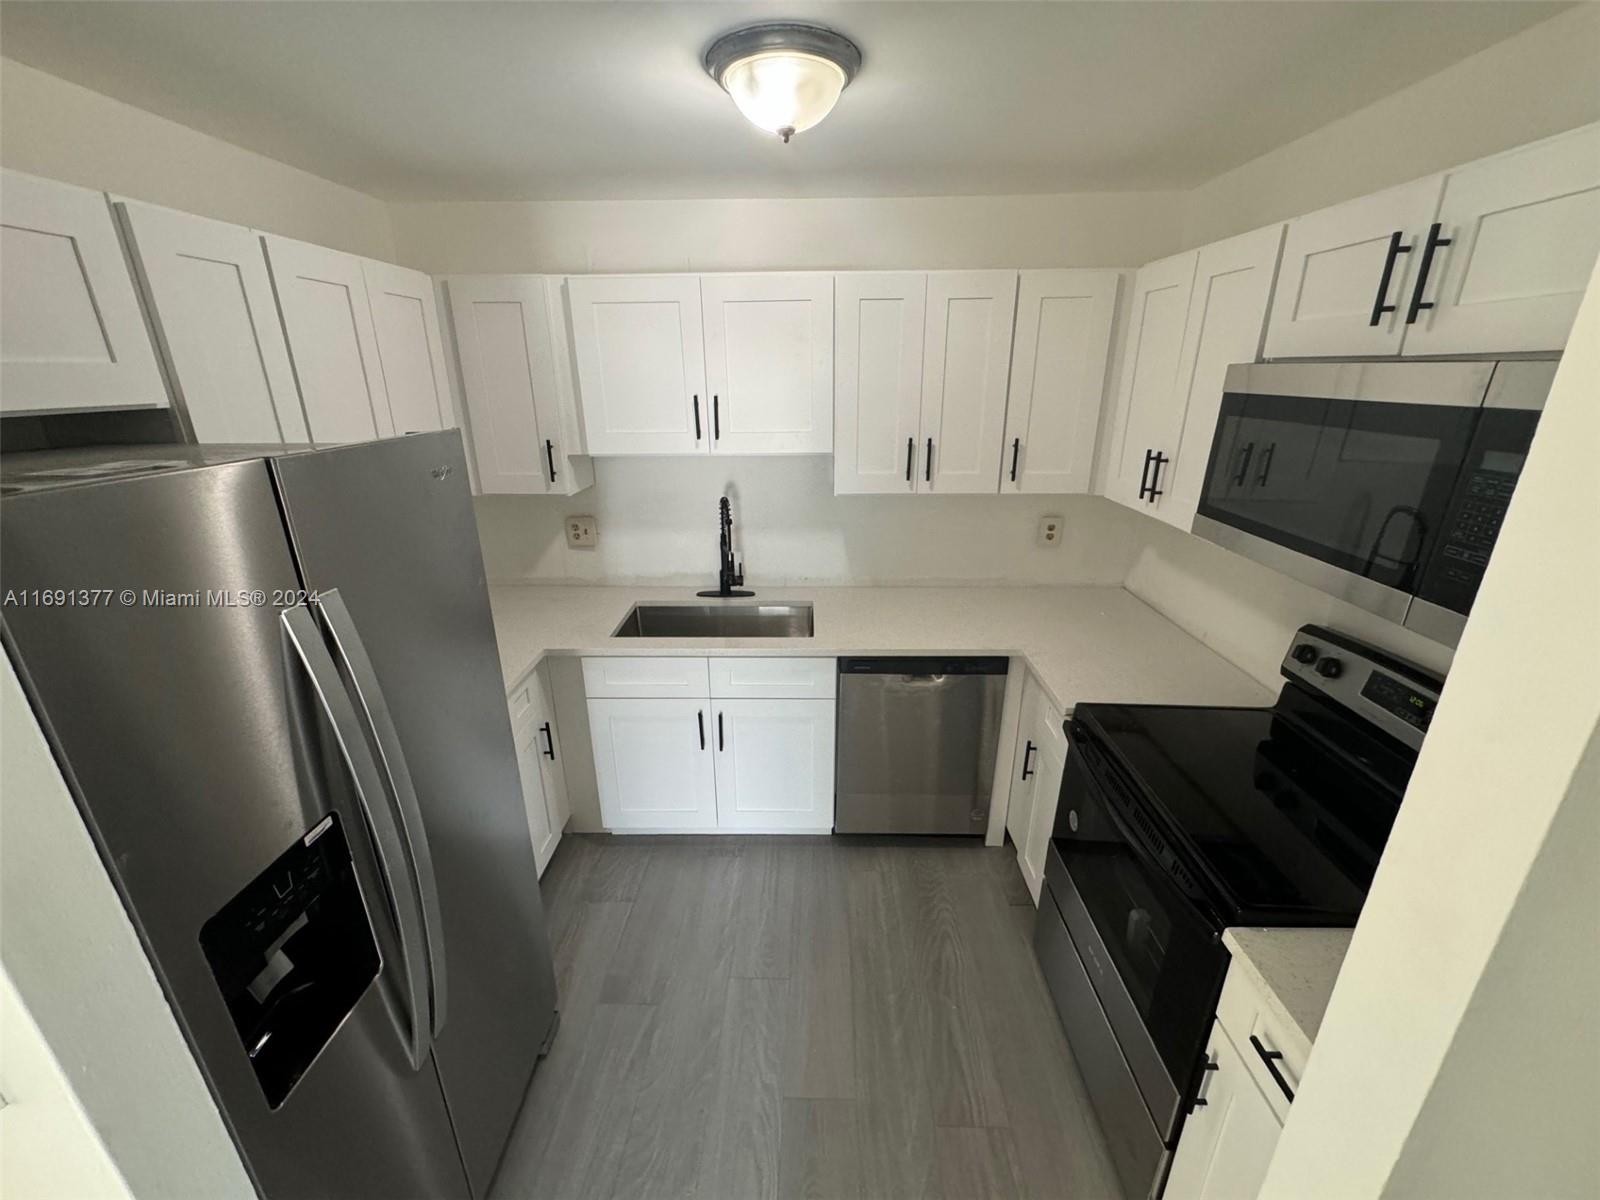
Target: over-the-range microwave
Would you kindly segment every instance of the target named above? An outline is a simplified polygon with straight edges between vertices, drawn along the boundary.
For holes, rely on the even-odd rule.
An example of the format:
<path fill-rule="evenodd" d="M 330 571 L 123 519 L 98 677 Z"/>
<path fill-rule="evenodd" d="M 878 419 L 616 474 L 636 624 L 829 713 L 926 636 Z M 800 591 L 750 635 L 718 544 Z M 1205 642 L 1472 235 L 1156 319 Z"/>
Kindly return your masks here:
<path fill-rule="evenodd" d="M 1234 364 L 1229 369 L 1193 530 L 1196 534 L 1447 645 L 1458 641 L 1507 509 L 1557 366 L 1556 358 L 1484 361 L 1359 361 Z"/>

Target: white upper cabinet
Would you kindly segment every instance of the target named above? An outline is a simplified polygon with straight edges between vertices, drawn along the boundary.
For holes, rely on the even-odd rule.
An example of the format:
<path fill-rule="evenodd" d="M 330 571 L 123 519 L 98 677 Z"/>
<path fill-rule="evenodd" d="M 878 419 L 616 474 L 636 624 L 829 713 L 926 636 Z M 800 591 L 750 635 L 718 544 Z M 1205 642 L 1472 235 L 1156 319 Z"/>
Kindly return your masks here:
<path fill-rule="evenodd" d="M 921 408 L 922 487 L 937 493 L 996 493 L 998 488 L 1017 283 L 1016 271 L 947 271 L 928 274 Z"/>
<path fill-rule="evenodd" d="M 0 408 L 7 413 L 166 407 L 169 401 L 105 194 L 7 170 L 0 172 L 0 332 Z"/>
<path fill-rule="evenodd" d="M 701 315 L 700 278 L 692 275 L 571 277 L 567 284 L 579 388 L 589 454 L 597 455 L 704 453 L 709 449 L 711 433 Z"/>
<path fill-rule="evenodd" d="M 572 494 L 593 482 L 592 463 L 575 457 L 572 410 L 574 402 L 564 360 L 566 341 L 559 280 L 540 276 L 465 276 L 449 278 L 447 285 L 479 486 L 484 493 Z"/>
<path fill-rule="evenodd" d="M 1088 490 L 1104 390 L 1119 280 L 1117 271 L 1068 269 L 1021 271 L 1002 463 L 1001 492 L 1070 493 Z"/>
<path fill-rule="evenodd" d="M 1279 285 L 1276 290 L 1266 344 L 1266 357 L 1380 356 L 1398 353 L 1405 333 L 1406 301 L 1422 248 L 1418 238 L 1426 231 L 1437 206 L 1443 177 L 1433 176 L 1315 212 L 1289 221 Z"/>
<path fill-rule="evenodd" d="M 1419 268 L 1429 267 L 1420 285 L 1413 285 L 1401 315 L 1407 322 L 1402 353 L 1423 355 L 1561 350 L 1565 346 L 1582 296 L 1600 251 L 1600 127 L 1597 123 L 1447 172 L 1435 224 L 1420 231 Z"/>
<path fill-rule="evenodd" d="M 174 392 L 197 443 L 293 443 L 307 441 L 308 434 L 259 236 L 248 228 L 134 201 L 117 202 L 151 312 L 152 323 L 166 359 Z"/>
<path fill-rule="evenodd" d="M 836 494 L 873 493 L 911 493 L 917 490 L 916 461 L 921 409 L 923 346 L 927 276 L 922 272 L 839 274 L 835 279 L 834 466 Z"/>
<path fill-rule="evenodd" d="M 432 279 L 424 273 L 367 259 L 362 264 L 378 354 L 393 427 L 397 435 L 438 430 L 455 426 Z"/>
<path fill-rule="evenodd" d="M 1184 333 L 1199 254 L 1191 251 L 1143 266 L 1135 277 L 1118 399 L 1117 422 L 1112 441 L 1112 461 L 1107 472 L 1106 495 L 1141 511 L 1152 511 L 1160 505 L 1160 495 L 1151 501 L 1152 477 L 1162 474 L 1176 452 L 1183 422 L 1177 383 L 1184 347 Z"/>
<path fill-rule="evenodd" d="M 700 282 L 705 345 L 705 384 L 711 395 L 710 447 L 713 452 L 736 454 L 827 453 L 833 448 L 833 277 L 827 273 L 704 275 Z"/>
<path fill-rule="evenodd" d="M 318 444 L 349 443 L 391 436 L 395 432 L 383 379 L 361 259 L 345 253 L 272 235 L 261 237 L 265 246 L 311 439 Z"/>
<path fill-rule="evenodd" d="M 1198 254 L 1177 377 L 1177 406 L 1182 414 L 1182 431 L 1173 462 L 1163 468 L 1154 514 L 1186 531 L 1190 529 L 1198 505 L 1218 417 L 1226 372 L 1229 364 L 1256 361 L 1260 355 L 1268 309 L 1285 229 L 1280 223 L 1203 247 Z"/>

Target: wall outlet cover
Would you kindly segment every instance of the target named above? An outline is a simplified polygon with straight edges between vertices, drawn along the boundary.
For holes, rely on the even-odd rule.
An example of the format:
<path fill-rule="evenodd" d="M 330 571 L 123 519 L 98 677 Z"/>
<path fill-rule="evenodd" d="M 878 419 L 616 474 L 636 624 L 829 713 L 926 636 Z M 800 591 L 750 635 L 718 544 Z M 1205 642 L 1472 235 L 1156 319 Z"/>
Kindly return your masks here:
<path fill-rule="evenodd" d="M 574 515 L 566 518 L 565 525 L 567 543 L 570 547 L 587 548 L 595 547 L 597 543 L 597 519 L 590 515 Z"/>
<path fill-rule="evenodd" d="M 1063 524 L 1064 518 L 1059 515 L 1045 515 L 1040 518 L 1038 528 L 1038 541 L 1041 546 L 1050 547 L 1059 545 L 1062 538 Z"/>

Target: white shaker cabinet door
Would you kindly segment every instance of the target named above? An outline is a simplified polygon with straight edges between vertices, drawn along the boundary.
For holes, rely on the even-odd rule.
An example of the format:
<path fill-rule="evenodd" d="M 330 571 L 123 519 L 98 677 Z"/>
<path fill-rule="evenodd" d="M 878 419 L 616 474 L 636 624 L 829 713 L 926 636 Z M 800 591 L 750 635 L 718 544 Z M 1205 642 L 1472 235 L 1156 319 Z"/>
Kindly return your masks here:
<path fill-rule="evenodd" d="M 561 455 L 555 441 L 559 431 L 543 429 L 538 402 L 541 394 L 556 392 L 557 379 L 549 319 L 547 289 L 539 276 L 465 276 L 449 278 L 447 285 L 480 489 L 485 493 L 545 494 L 560 477 Z"/>
<path fill-rule="evenodd" d="M 833 448 L 833 278 L 830 274 L 812 273 L 705 275 L 700 280 L 705 344 L 706 385 L 711 397 L 711 451 L 731 454 L 826 453 Z"/>
<path fill-rule="evenodd" d="M 835 721 L 835 702 L 828 699 L 754 699 L 715 701 L 714 745 L 718 828 L 752 832 L 831 832 L 833 822 Z"/>
<path fill-rule="evenodd" d="M 1072 494 L 1088 490 L 1103 399 L 1119 279 L 1117 271 L 1069 269 L 1022 271 L 1020 278 L 1015 341 L 1012 356 L 1002 466 L 1001 492 Z"/>
<path fill-rule="evenodd" d="M 454 426 L 454 422 L 437 309 L 432 279 L 424 273 L 367 259 L 362 266 L 389 409 L 396 434 L 435 431 Z"/>
<path fill-rule="evenodd" d="M 1161 477 L 1166 494 L 1156 499 L 1154 515 L 1189 532 L 1197 508 L 1214 437 L 1228 365 L 1258 360 L 1285 227 L 1278 224 L 1211 244 L 1199 250 L 1178 370 L 1176 406 L 1182 415 L 1182 432 L 1171 463 L 1165 466 Z"/>
<path fill-rule="evenodd" d="M 710 733 L 711 702 L 691 699 L 589 699 L 588 703 L 598 791 L 605 828 L 614 832 L 634 831 L 667 832 L 706 830 L 717 827 L 717 796 Z"/>
<path fill-rule="evenodd" d="M 1199 1103 L 1186 1118 L 1164 1194 L 1166 1200 L 1248 1200 L 1258 1195 L 1282 1130 L 1276 1114 L 1252 1079 L 1226 1031 L 1214 1023 L 1207 1051 L 1208 1068 L 1198 1088 Z"/>
<path fill-rule="evenodd" d="M 1437 208 L 1443 177 L 1436 175 L 1301 216 L 1289 222 L 1265 346 L 1265 357 L 1376 356 L 1398 354 L 1405 332 L 1406 301 L 1416 273 L 1424 236 Z"/>
<path fill-rule="evenodd" d="M 1140 511 L 1152 512 L 1161 505 L 1160 480 L 1168 475 L 1182 427 L 1182 395 L 1177 387 L 1186 325 L 1198 256 L 1194 250 L 1146 265 L 1135 276 L 1118 398 L 1117 422 L 1112 441 L 1112 461 L 1106 474 L 1107 496 Z"/>
<path fill-rule="evenodd" d="M 0 174 L 0 319 L 0 407 L 5 413 L 168 407 L 169 400 L 105 194 L 4 169 Z"/>
<path fill-rule="evenodd" d="M 528 717 L 513 726 L 519 773 L 531 841 L 533 846 L 537 873 L 542 876 L 559 840 L 560 827 L 552 820 L 541 763 L 543 736 L 538 720 Z"/>
<path fill-rule="evenodd" d="M 850 273 L 835 276 L 834 470 L 836 494 L 915 493 L 921 480 L 915 469 L 918 461 L 927 276 L 920 272 Z"/>
<path fill-rule="evenodd" d="M 135 201 L 117 202 L 150 307 L 152 323 L 168 364 L 173 388 L 195 438 L 200 443 L 291 443 L 307 441 L 308 433 L 258 234 L 248 228 Z"/>
<path fill-rule="evenodd" d="M 1016 271 L 947 271 L 928 274 L 921 413 L 922 463 L 918 489 L 941 493 L 998 493 L 1017 282 Z"/>
<path fill-rule="evenodd" d="M 530 682 L 534 688 L 537 708 L 536 722 L 543 741 L 540 750 L 540 765 L 547 805 L 552 825 L 558 839 L 570 816 L 571 808 L 565 773 L 565 759 L 559 731 L 556 725 L 555 707 L 546 665 L 542 665 L 534 673 Z"/>
<path fill-rule="evenodd" d="M 1433 239 L 1435 250 L 1430 263 L 1427 249 L 1431 235 L 1420 230 L 1422 262 L 1430 267 L 1426 278 L 1407 293 L 1404 354 L 1427 355 L 1561 350 L 1566 344 L 1581 299 L 1600 252 L 1600 124 L 1594 124 L 1447 172 Z"/>
<path fill-rule="evenodd" d="M 351 443 L 391 436 L 394 432 L 374 332 L 361 259 L 346 253 L 266 234 L 263 238 L 311 438 L 317 444 Z"/>
<path fill-rule="evenodd" d="M 711 445 L 710 415 L 706 385 L 699 276 L 689 275 L 575 276 L 567 284 L 579 388 L 589 453 L 596 456 L 706 453 Z"/>

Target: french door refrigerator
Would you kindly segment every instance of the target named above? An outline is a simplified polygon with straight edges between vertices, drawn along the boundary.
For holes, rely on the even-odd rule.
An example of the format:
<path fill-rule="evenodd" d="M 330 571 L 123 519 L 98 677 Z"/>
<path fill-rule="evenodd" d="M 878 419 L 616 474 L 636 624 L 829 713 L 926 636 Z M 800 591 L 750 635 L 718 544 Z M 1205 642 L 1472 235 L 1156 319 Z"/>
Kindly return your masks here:
<path fill-rule="evenodd" d="M 453 431 L 279 456 L 130 452 L 120 462 L 47 454 L 34 465 L 8 460 L 0 519 L 4 554 L 4 642 L 258 1190 L 266 1197 L 482 1197 L 487 1191 L 538 1057 L 555 1030 L 555 984 L 460 440 Z"/>

